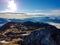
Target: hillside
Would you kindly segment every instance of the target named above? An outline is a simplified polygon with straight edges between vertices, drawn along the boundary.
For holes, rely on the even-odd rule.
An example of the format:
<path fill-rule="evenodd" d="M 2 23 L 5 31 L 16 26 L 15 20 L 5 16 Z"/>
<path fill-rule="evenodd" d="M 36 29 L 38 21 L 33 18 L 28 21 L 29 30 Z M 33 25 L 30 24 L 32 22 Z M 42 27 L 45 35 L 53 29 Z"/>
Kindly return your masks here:
<path fill-rule="evenodd" d="M 11 45 L 15 45 L 16 44 L 16 45 L 19 45 L 20 44 L 20 45 L 35 45 L 36 44 L 36 45 L 49 45 L 49 44 L 52 45 L 52 44 L 55 45 L 56 42 L 56 45 L 58 44 L 58 45 L 60 45 L 60 39 L 59 39 L 60 36 L 59 34 L 60 34 L 60 31 L 55 26 L 52 25 L 50 25 L 46 23 L 41 23 L 41 22 L 31 22 L 31 21 L 26 21 L 26 22 L 9 22 L 4 25 L 0 28 L 0 43 L 1 43 L 1 41 L 3 41 L 4 42 L 5 41 L 5 42 L 9 42 L 9 43 L 7 43 L 9 45 L 10 43 Z M 2 44 L 5 44 L 5 43 L 2 43 Z M 46 40 L 47 38 L 48 40 Z M 46 41 L 48 42 L 46 43 Z M 5 40 L 3 41 L 3 40 Z M 59 36 L 59 37 L 58 36 Z M 50 41 L 50 42 L 49 41 Z M 51 42 L 52 41 L 52 42 Z M 57 41 L 58 41 L 58 42 Z M 40 43 L 39 43 L 40 42 Z M 54 43 L 53 42 L 54 42 Z"/>

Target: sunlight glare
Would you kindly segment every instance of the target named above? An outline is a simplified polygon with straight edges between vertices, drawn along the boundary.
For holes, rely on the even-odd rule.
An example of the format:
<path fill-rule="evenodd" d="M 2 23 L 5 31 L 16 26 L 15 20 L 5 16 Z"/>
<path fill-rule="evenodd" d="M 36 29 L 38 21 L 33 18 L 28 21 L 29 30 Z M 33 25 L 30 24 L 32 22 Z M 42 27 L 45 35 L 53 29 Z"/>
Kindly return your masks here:
<path fill-rule="evenodd" d="M 16 3 L 15 4 L 14 0 L 9 0 L 7 1 L 8 5 L 6 9 L 5 10 L 5 11 L 2 12 L 16 12 L 17 8 Z"/>

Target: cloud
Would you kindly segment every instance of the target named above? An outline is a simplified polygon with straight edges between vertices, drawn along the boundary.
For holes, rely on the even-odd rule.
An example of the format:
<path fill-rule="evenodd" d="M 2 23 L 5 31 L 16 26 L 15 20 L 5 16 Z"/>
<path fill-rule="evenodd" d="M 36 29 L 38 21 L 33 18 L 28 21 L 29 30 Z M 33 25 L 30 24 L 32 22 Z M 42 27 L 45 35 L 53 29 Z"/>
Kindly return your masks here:
<path fill-rule="evenodd" d="M 51 25 L 57 26 L 55 27 L 59 29 L 60 29 L 60 23 L 59 23 L 47 22 Z"/>
<path fill-rule="evenodd" d="M 53 19 L 55 19 L 53 17 L 60 16 L 60 10 L 47 10 L 49 11 L 41 10 L 37 10 L 36 12 L 36 10 L 30 13 L 31 12 L 29 12 L 21 14 L 20 13 L 16 14 L 13 13 L 9 14 L 11 13 L 0 14 L 0 18 L 11 18 L 20 19 L 33 17 L 37 17 L 48 16 L 52 16 Z"/>
<path fill-rule="evenodd" d="M 42 13 L 25 13 L 28 15 L 40 15 L 44 13 Z"/>
<path fill-rule="evenodd" d="M 54 15 L 60 15 L 60 10 L 51 10 L 51 14 Z"/>
<path fill-rule="evenodd" d="M 47 14 L 46 12 L 46 15 L 58 16 L 60 15 L 60 10 L 49 10 Z"/>
<path fill-rule="evenodd" d="M 49 11 L 43 10 L 36 10 L 32 13 L 26 13 L 29 15 L 40 15 L 51 16 L 59 16 L 60 14 L 60 10 L 47 10 Z"/>
<path fill-rule="evenodd" d="M 0 18 L 8 18 L 8 19 L 24 19 L 24 18 L 30 18 L 30 17 L 39 17 L 39 16 L 36 15 L 28 15 L 23 13 L 23 14 L 20 14 L 20 13 L 0 13 Z M 40 17 L 41 17 L 41 16 Z"/>
<path fill-rule="evenodd" d="M 55 12 L 53 13 L 57 12 L 55 13 L 60 13 L 60 10 L 53 10 L 50 12 Z"/>

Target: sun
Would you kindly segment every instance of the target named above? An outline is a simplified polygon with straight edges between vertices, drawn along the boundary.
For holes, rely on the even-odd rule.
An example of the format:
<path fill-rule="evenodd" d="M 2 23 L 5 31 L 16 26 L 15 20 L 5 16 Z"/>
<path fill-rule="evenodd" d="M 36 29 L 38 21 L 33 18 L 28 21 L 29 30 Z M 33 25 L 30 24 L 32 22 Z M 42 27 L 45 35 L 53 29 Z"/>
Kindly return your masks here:
<path fill-rule="evenodd" d="M 7 7 L 3 12 L 16 12 L 17 8 L 17 6 L 15 2 L 13 1 L 15 0 L 8 0 L 7 3 L 8 4 Z"/>
<path fill-rule="evenodd" d="M 15 0 L 11 0 L 9 1 L 8 2 L 8 8 L 11 12 L 15 12 L 17 9 L 17 7 L 14 1 Z"/>

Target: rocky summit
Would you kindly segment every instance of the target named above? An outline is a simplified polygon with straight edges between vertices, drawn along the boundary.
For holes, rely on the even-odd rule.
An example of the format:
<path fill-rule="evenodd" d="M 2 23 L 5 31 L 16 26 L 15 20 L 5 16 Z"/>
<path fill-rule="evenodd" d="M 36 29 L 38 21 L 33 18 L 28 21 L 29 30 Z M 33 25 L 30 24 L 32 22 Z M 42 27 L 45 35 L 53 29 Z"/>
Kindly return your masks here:
<path fill-rule="evenodd" d="M 54 26 L 46 23 L 37 22 L 27 21 L 25 22 L 9 22 L 4 25 L 0 28 L 0 45 L 60 45 L 60 29 L 58 29 Z"/>

